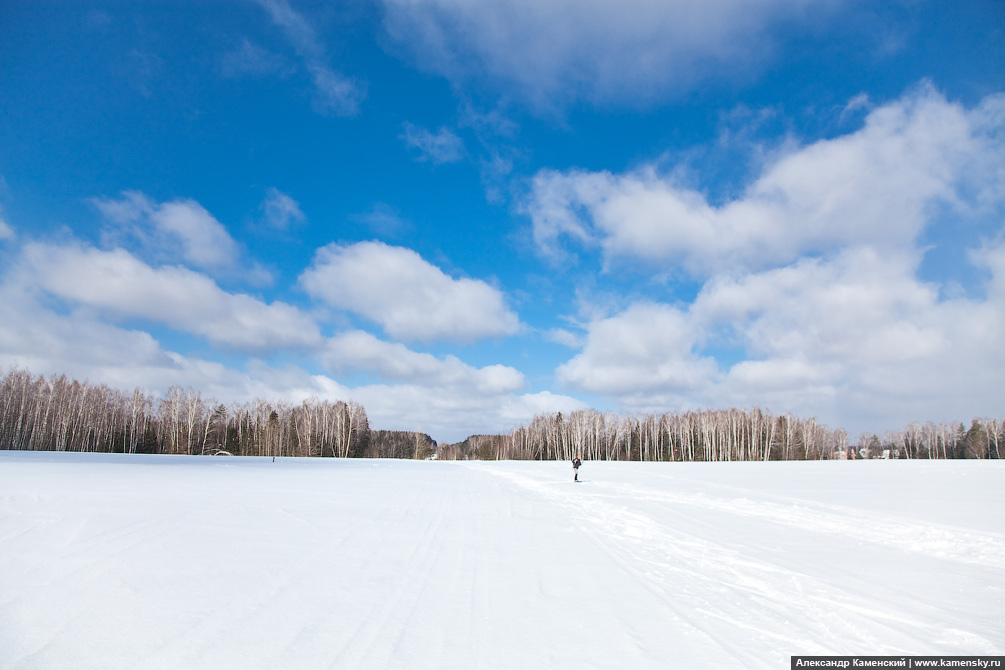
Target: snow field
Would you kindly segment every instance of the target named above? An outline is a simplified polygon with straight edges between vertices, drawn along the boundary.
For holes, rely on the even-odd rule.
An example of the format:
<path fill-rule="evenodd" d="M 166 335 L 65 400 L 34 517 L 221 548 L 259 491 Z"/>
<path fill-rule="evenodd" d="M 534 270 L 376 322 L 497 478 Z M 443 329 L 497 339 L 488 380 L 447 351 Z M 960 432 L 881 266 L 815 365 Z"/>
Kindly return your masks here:
<path fill-rule="evenodd" d="M 568 463 L 402 461 L 180 457 L 0 452 L 0 669 L 264 668 L 784 668 L 791 654 L 1005 654 L 1005 467 L 1000 462 L 585 463 L 576 485 Z"/>

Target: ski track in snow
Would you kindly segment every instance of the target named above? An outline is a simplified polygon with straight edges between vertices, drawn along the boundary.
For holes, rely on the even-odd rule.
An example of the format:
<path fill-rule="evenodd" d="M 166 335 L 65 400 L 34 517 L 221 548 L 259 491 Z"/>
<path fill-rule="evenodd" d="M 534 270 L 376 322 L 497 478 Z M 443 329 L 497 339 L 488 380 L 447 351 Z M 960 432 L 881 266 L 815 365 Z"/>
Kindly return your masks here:
<path fill-rule="evenodd" d="M 720 478 L 721 469 L 680 470 L 671 464 L 589 464 L 596 478 L 579 486 L 570 482 L 563 464 L 522 462 L 284 461 L 159 457 L 38 456 L 0 453 L 0 668 L 14 670 L 153 670 L 189 667 L 220 669 L 395 668 L 786 668 L 791 654 L 1002 654 L 1005 649 L 1005 542 L 997 521 L 966 525 L 965 509 L 1001 509 L 997 492 L 947 511 L 940 522 L 824 502 L 826 495 L 780 496 L 777 483 L 795 472 L 781 464 L 738 471 L 745 479 Z M 813 481 L 834 492 L 848 481 L 822 465 Z M 959 495 L 971 484 L 939 475 Z"/>
<path fill-rule="evenodd" d="M 908 649 L 945 653 L 946 647 L 956 647 L 959 653 L 1003 654 L 1001 639 L 993 641 L 972 632 L 951 627 L 915 613 L 926 608 L 923 602 L 911 602 L 908 594 L 899 594 L 905 601 L 892 604 L 865 592 L 850 588 L 737 551 L 723 545 L 664 524 L 625 505 L 639 501 L 718 512 L 765 521 L 808 532 L 835 535 L 938 559 L 977 565 L 996 571 L 1005 570 L 1005 540 L 998 536 L 914 522 L 891 515 L 868 513 L 842 506 L 798 501 L 788 504 L 744 498 L 721 498 L 702 493 L 676 494 L 623 484 L 587 481 L 579 485 L 520 474 L 510 469 L 477 465 L 562 507 L 574 518 L 578 528 L 612 553 L 622 565 L 663 595 L 675 610 L 735 657 L 738 667 L 780 667 L 764 661 L 766 648 L 782 648 L 794 653 L 823 655 L 847 653 L 902 654 Z"/>
<path fill-rule="evenodd" d="M 826 533 L 888 546 L 902 551 L 915 552 L 937 558 L 1005 570 L 1005 538 L 930 523 L 922 524 L 910 520 L 879 512 L 865 512 L 842 506 L 800 501 L 790 504 L 781 504 L 764 500 L 755 501 L 747 498 L 718 498 L 704 494 L 686 495 L 649 491 L 641 493 L 635 488 L 623 485 L 599 483 L 607 497 L 614 499 L 648 500 L 670 505 L 679 505 L 721 511 L 736 515 L 761 519 L 811 532 Z"/>

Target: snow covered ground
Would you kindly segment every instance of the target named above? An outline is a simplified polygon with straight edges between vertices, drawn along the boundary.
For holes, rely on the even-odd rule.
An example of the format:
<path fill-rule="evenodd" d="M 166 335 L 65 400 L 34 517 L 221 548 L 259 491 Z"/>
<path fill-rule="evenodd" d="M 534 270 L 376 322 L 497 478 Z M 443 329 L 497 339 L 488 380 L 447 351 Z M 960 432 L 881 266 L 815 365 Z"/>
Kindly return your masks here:
<path fill-rule="evenodd" d="M 135 456 L 0 452 L 0 669 L 367 668 L 788 668 L 790 654 L 1005 654 L 1005 462 L 585 463 L 578 486 L 567 463 L 441 462 Z"/>

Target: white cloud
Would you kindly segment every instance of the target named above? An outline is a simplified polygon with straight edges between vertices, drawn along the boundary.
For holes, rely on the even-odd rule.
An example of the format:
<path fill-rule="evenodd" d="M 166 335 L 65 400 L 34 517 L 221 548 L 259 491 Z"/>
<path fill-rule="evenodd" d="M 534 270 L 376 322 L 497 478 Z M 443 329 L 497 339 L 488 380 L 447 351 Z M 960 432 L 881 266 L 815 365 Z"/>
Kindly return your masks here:
<path fill-rule="evenodd" d="M 475 368 L 464 363 L 455 356 L 449 355 L 441 359 L 427 353 L 414 352 L 401 344 L 382 341 L 367 332 L 355 330 L 336 335 L 326 342 L 321 359 L 332 371 L 339 372 L 349 369 L 359 369 L 377 372 L 383 379 L 433 389 L 440 393 L 450 388 L 481 394 L 502 394 L 521 390 L 524 385 L 524 377 L 520 372 L 508 366 L 492 365 L 481 368 Z"/>
<path fill-rule="evenodd" d="M 355 399 L 364 405 L 374 429 L 424 430 L 439 440 L 460 441 L 471 432 L 506 431 L 546 411 L 569 411 L 583 407 L 580 401 L 546 392 L 522 394 L 523 376 L 511 367 L 495 365 L 475 369 L 450 356 L 440 359 L 354 330 L 321 343 L 311 352 L 336 373 L 350 369 L 369 370 L 390 381 L 351 388 L 326 375 L 312 374 L 297 366 L 275 367 L 256 359 L 247 360 L 242 369 L 168 350 L 148 333 L 104 322 L 100 305 L 54 310 L 21 272 L 9 272 L 0 288 L 0 366 L 22 366 L 37 374 L 63 374 L 125 390 L 137 387 L 162 395 L 172 386 L 195 387 L 206 397 L 225 402 L 247 402 L 256 398 L 297 402 L 312 396 L 330 399 Z M 116 301 L 129 307 L 132 303 L 124 298 Z"/>
<path fill-rule="evenodd" d="M 761 268 L 790 262 L 805 254 L 825 252 L 836 247 L 860 244 L 891 251 L 912 243 L 930 220 L 932 205 L 942 202 L 964 209 L 973 205 L 964 193 L 999 193 L 1005 185 L 1005 178 L 995 166 L 1005 159 L 999 137 L 1002 126 L 987 123 L 1002 105 L 999 97 L 991 98 L 972 112 L 950 103 L 930 87 L 924 86 L 900 100 L 872 110 L 860 131 L 781 152 L 739 199 L 713 206 L 704 194 L 679 184 L 648 166 L 627 174 L 543 171 L 536 176 L 527 209 L 533 221 L 534 238 L 542 252 L 559 253 L 563 237 L 585 245 L 599 245 L 607 258 L 631 258 L 665 266 L 668 262 L 701 277 L 731 268 Z"/>
<path fill-rule="evenodd" d="M 493 149 L 489 152 L 489 157 L 481 159 L 479 163 L 481 179 L 485 192 L 487 200 L 492 203 L 499 204 L 504 201 L 504 191 L 507 181 L 513 170 L 513 160 L 500 154 L 497 150 Z"/>
<path fill-rule="evenodd" d="M 292 223 L 303 223 L 307 219 L 299 206 L 299 203 L 290 196 L 273 187 L 268 187 L 266 197 L 261 206 L 264 216 L 265 222 L 271 227 L 278 230 L 287 230 Z"/>
<path fill-rule="evenodd" d="M 841 111 L 840 118 L 843 121 L 856 113 L 860 110 L 870 111 L 874 106 L 867 93 L 860 93 L 852 98 Z"/>
<path fill-rule="evenodd" d="M 472 432 L 504 431 L 531 420 L 537 412 L 577 409 L 583 405 L 575 399 L 545 392 L 525 394 L 523 373 L 506 365 L 471 366 L 453 355 L 435 356 L 355 330 L 324 338 L 312 317 L 282 302 L 266 303 L 252 296 L 227 293 L 205 275 L 177 266 L 150 266 L 123 249 L 102 250 L 80 243 L 50 244 L 28 241 L 18 247 L 12 263 L 4 267 L 0 283 L 0 366 L 19 365 L 37 374 L 63 374 L 129 391 L 136 386 L 163 395 L 171 386 L 196 387 L 206 397 L 225 402 L 244 402 L 259 398 L 274 401 L 298 402 L 312 395 L 330 399 L 354 399 L 364 404 L 374 428 L 425 430 L 437 439 L 459 441 Z M 250 351 L 262 358 L 246 358 L 237 366 L 170 350 L 142 327 L 151 322 L 205 339 L 212 346 Z M 304 365 L 323 367 L 331 374 L 316 374 L 294 364 L 278 367 L 267 362 L 275 353 L 292 349 L 305 360 Z M 361 370 L 381 381 L 351 388 L 339 381 Z M 420 263 L 420 269 L 437 271 L 410 252 L 395 259 Z M 474 298 L 492 300 L 499 295 L 474 290 Z M 460 282 L 460 296 L 472 288 Z M 128 210 L 129 202 L 116 202 Z"/>
<path fill-rule="evenodd" d="M 5 240 L 13 240 L 16 238 L 16 234 L 14 230 L 7 222 L 0 218 L 0 241 Z"/>
<path fill-rule="evenodd" d="M 722 322 L 742 325 L 752 354 L 756 356 L 777 356 L 794 351 L 813 359 L 827 362 L 857 360 L 874 364 L 882 361 L 897 363 L 948 353 L 941 350 L 944 341 L 937 323 L 925 323 L 925 317 L 937 304 L 938 288 L 915 280 L 912 254 L 884 254 L 870 248 L 856 248 L 842 253 L 830 263 L 809 258 L 790 266 L 758 274 L 716 280 L 705 286 L 691 310 L 704 322 Z"/>
<path fill-rule="evenodd" d="M 657 391 L 678 393 L 682 395 L 701 388 L 715 379 L 717 372 L 715 361 L 710 358 L 702 358 L 695 353 L 703 335 L 684 313 L 670 306 L 650 303 L 638 303 L 614 316 L 596 320 L 589 324 L 586 342 L 581 353 L 557 369 L 558 378 L 564 383 L 587 392 L 624 395 Z"/>
<path fill-rule="evenodd" d="M 65 374 L 76 379 L 105 384 L 117 389 L 128 390 L 138 387 L 162 393 L 172 386 L 190 386 L 225 401 L 252 399 L 261 388 L 245 374 L 211 361 L 188 357 L 163 349 L 151 335 L 142 331 L 122 328 L 105 322 L 89 310 L 56 311 L 44 306 L 31 288 L 17 281 L 9 281 L 0 286 L 0 365 L 25 367 L 35 374 Z"/>
<path fill-rule="evenodd" d="M 313 110 L 323 115 L 353 116 L 359 112 L 359 107 L 366 95 L 365 90 L 360 84 L 342 75 L 335 72 L 325 64 L 317 62 L 308 62 L 307 68 L 315 87 L 315 97 L 313 103 Z"/>
<path fill-rule="evenodd" d="M 446 340 L 468 342 L 494 336 L 515 334 L 520 328 L 518 317 L 507 308 L 502 292 L 482 281 L 465 278 L 453 279 L 409 249 L 389 246 L 378 242 L 364 242 L 347 246 L 332 244 L 317 251 L 312 266 L 301 275 L 300 282 L 310 295 L 334 307 L 353 312 L 381 325 L 386 333 L 394 339 L 412 341 Z"/>
<path fill-rule="evenodd" d="M 266 303 L 247 295 L 226 293 L 206 276 L 182 267 L 172 266 L 153 268 L 121 249 L 106 251 L 80 246 L 57 246 L 30 242 L 23 248 L 21 269 L 23 282 L 76 305 L 82 305 L 122 319 L 144 319 L 203 337 L 216 344 L 239 349 L 252 350 L 316 346 L 320 341 L 319 329 L 314 321 L 294 307 L 280 302 Z"/>
<path fill-rule="evenodd" d="M 358 113 L 360 105 L 366 94 L 362 85 L 345 76 L 334 71 L 328 64 L 325 50 L 312 25 L 285 0 L 257 0 L 277 26 L 282 29 L 301 57 L 315 87 L 314 110 L 321 114 L 328 115 L 351 116 Z"/>
<path fill-rule="evenodd" d="M 120 369 L 139 371 L 149 367 L 173 368 L 173 362 L 148 333 L 121 329 L 101 322 L 90 315 L 63 315 L 41 307 L 24 287 L 8 284 L 2 287 L 0 303 L 0 349 L 7 364 L 18 364 L 27 367 L 36 373 L 52 373 L 88 376 L 93 369 Z"/>
<path fill-rule="evenodd" d="M 226 267 L 236 264 L 239 254 L 236 243 L 227 231 L 213 216 L 194 200 L 184 199 L 161 204 L 151 212 L 150 219 L 157 229 L 173 237 L 181 243 L 183 257 L 190 263 L 200 268 Z"/>
<path fill-rule="evenodd" d="M 443 393 L 432 392 L 426 387 L 405 384 L 364 386 L 352 389 L 353 397 L 362 403 L 366 409 L 372 427 L 379 428 L 422 431 L 443 442 L 457 442 L 472 434 L 506 433 L 513 428 L 530 422 L 536 414 L 560 411 L 567 413 L 585 407 L 582 402 L 571 397 L 547 392 L 520 394 L 475 394 L 448 390 Z"/>
<path fill-rule="evenodd" d="M 633 262 L 660 272 L 681 267 L 704 283 L 692 304 L 669 305 L 644 302 L 587 316 L 582 351 L 556 370 L 560 381 L 577 390 L 614 397 L 627 409 L 649 411 L 708 406 L 760 406 L 812 416 L 850 431 L 879 431 L 917 420 L 950 420 L 1000 412 L 998 387 L 1005 363 L 1005 245 L 999 220 L 1005 193 L 1005 96 L 992 95 L 970 110 L 949 102 L 926 84 L 897 101 L 871 109 L 861 129 L 845 136 L 781 150 L 738 199 L 719 205 L 648 166 L 628 174 L 541 172 L 528 205 L 540 249 L 561 255 L 566 241 L 603 250 L 606 261 Z M 993 231 L 968 258 L 986 278 L 984 285 L 954 291 L 919 277 L 931 228 L 944 237 L 950 229 L 968 240 Z"/>
<path fill-rule="evenodd" d="M 402 138 L 410 149 L 417 149 L 420 153 L 419 160 L 427 160 L 437 164 L 456 162 L 462 159 L 464 155 L 464 147 L 462 139 L 448 129 L 441 127 L 436 133 L 407 122 L 403 124 L 404 132 Z"/>
<path fill-rule="evenodd" d="M 812 3 L 807 0 L 678 0 L 674 2 L 631 0 L 615 3 L 604 0 L 384 0 L 386 29 L 391 38 L 411 50 L 421 65 L 456 80 L 488 77 L 507 90 L 513 90 L 538 107 L 550 108 L 577 97 L 624 104 L 647 102 L 692 85 L 709 76 L 734 77 L 771 56 L 772 30 L 784 24 L 826 20 L 830 9 L 843 3 L 836 0 Z"/>
<path fill-rule="evenodd" d="M 490 139 L 503 138 L 514 139 L 520 130 L 519 124 L 507 116 L 505 112 L 499 107 L 494 108 L 484 111 L 469 100 L 462 100 L 460 104 L 458 125 L 473 129 L 478 137 L 484 141 Z"/>
<path fill-rule="evenodd" d="M 179 258 L 196 267 L 212 272 L 231 272 L 237 268 L 241 259 L 241 252 L 237 243 L 222 224 L 197 202 L 191 199 L 178 199 L 158 204 L 138 191 L 123 191 L 118 198 L 95 198 L 91 201 L 114 227 L 106 235 L 113 244 L 134 240 L 139 242 L 141 249 L 159 259 L 176 262 Z"/>
<path fill-rule="evenodd" d="M 970 260 L 973 265 L 986 271 L 989 275 L 987 286 L 988 299 L 994 301 L 1005 302 L 1005 230 L 1003 230 L 995 241 L 985 241 L 980 248 L 970 252 Z"/>
<path fill-rule="evenodd" d="M 544 333 L 545 339 L 560 345 L 572 348 L 581 348 L 585 343 L 580 336 L 566 329 L 560 328 L 553 328 Z"/>
<path fill-rule="evenodd" d="M 973 253 L 974 259 L 992 272 L 985 299 L 940 300 L 938 288 L 917 279 L 914 253 L 890 254 L 866 247 L 848 249 L 830 260 L 806 259 L 782 268 L 712 279 L 688 309 L 646 303 L 633 305 L 619 314 L 590 322 L 585 349 L 558 370 L 562 380 L 577 390 L 615 395 L 628 408 L 646 410 L 701 406 L 760 406 L 812 416 L 853 432 L 894 428 L 916 420 L 949 420 L 1000 412 L 998 388 L 1005 361 L 1005 245 L 1000 242 Z M 743 361 L 719 368 L 707 353 L 722 345 L 743 350 Z"/>
<path fill-rule="evenodd" d="M 155 207 L 154 203 L 141 192 L 133 191 L 122 191 L 120 199 L 106 198 L 94 198 L 90 200 L 110 222 L 123 226 L 136 224 L 150 215 Z"/>
<path fill-rule="evenodd" d="M 696 310 L 736 323 L 756 361 L 735 365 L 724 385 L 732 392 L 750 396 L 774 389 L 794 407 L 808 404 L 799 391 L 832 396 L 833 413 L 844 423 L 867 420 L 888 426 L 929 418 L 962 418 L 971 414 L 994 413 L 1000 374 L 1005 365 L 1001 344 L 1005 339 L 1005 295 L 995 289 L 1002 281 L 1001 268 L 996 266 L 986 299 L 939 300 L 937 287 L 917 280 L 913 260 L 867 249 L 851 249 L 830 262 L 807 260 L 793 266 L 710 286 L 695 305 Z M 785 385 L 797 367 L 805 370 L 803 384 Z M 984 252 L 989 257 L 1001 257 L 1001 248 Z"/>

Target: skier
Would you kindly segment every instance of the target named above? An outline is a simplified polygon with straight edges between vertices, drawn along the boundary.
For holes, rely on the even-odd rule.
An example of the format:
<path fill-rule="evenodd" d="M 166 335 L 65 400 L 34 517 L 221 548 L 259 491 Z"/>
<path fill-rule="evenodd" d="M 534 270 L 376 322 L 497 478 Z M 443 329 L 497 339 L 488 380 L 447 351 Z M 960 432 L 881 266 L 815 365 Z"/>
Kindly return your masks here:
<path fill-rule="evenodd" d="M 578 470 L 582 463 L 580 455 L 576 454 L 578 455 L 572 460 L 572 464 L 574 471 L 574 481 L 578 483 Z"/>

